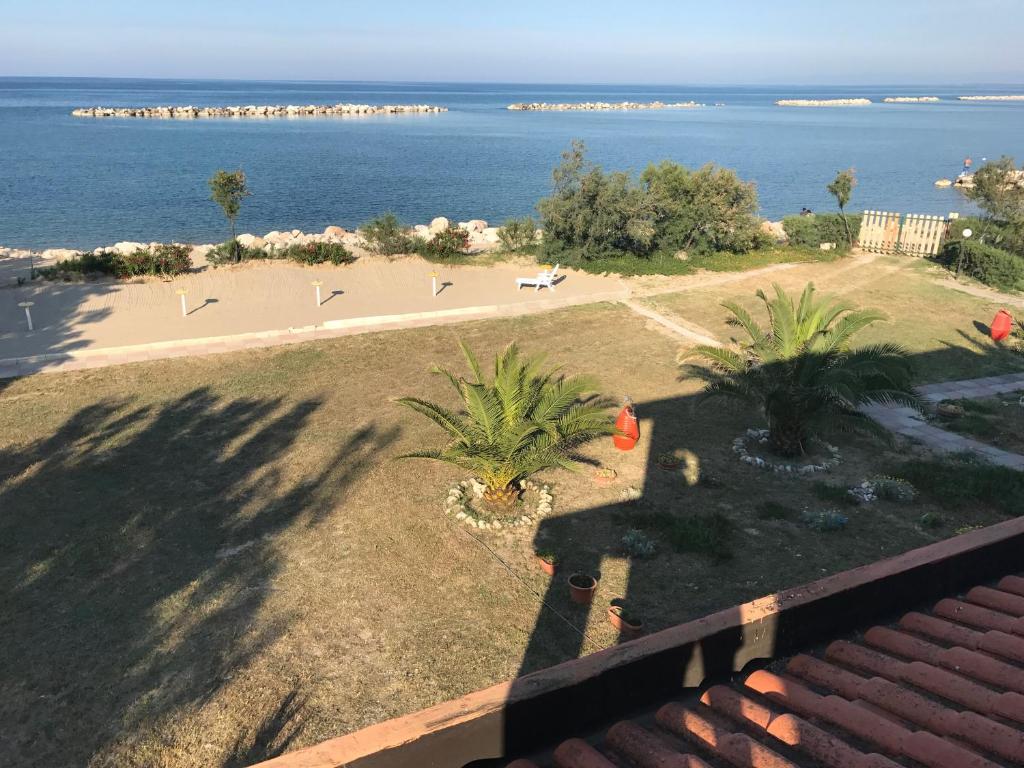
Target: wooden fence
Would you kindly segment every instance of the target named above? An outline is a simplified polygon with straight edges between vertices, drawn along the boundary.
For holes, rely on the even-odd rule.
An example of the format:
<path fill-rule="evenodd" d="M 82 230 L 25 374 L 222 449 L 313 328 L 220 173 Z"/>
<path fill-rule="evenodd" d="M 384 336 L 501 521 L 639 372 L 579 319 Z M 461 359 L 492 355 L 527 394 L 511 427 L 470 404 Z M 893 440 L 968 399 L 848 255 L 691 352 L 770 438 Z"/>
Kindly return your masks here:
<path fill-rule="evenodd" d="M 892 212 L 874 211 L 865 211 L 862 218 L 859 237 L 859 244 L 864 250 L 886 253 L 904 253 L 921 256 L 938 254 L 940 246 L 948 228 L 949 220 L 943 217 L 915 214 L 908 214 L 901 220 L 901 214 Z"/>

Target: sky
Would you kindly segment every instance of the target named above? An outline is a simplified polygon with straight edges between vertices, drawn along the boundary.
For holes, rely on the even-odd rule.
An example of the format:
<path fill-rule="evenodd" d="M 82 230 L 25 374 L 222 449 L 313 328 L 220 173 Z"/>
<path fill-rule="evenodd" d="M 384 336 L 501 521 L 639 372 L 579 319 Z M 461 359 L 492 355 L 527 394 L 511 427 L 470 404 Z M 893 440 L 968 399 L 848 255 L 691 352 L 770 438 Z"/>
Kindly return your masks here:
<path fill-rule="evenodd" d="M 449 1 L 209 0 L 0 0 L 0 76 L 51 76 L 306 80 L 363 80 L 445 82 L 704 84 L 839 84 L 1024 83 L 1024 0 L 865 0 L 840 4 L 829 0 L 567 0 Z"/>

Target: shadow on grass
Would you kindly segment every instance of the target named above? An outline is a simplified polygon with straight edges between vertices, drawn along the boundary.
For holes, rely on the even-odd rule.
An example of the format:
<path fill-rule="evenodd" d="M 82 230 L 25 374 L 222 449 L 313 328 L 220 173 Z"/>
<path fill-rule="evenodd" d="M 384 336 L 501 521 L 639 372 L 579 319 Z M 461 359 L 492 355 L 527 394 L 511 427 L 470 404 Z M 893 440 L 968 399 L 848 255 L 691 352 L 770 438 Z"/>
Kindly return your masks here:
<path fill-rule="evenodd" d="M 0 720 L 23 724 L 0 738 L 4 764 L 33 766 L 84 765 L 109 758 L 109 749 L 142 730 L 163 727 L 174 712 L 208 702 L 228 679 L 288 629 L 287 615 L 270 622 L 257 615 L 272 590 L 279 567 L 277 537 L 294 526 L 316 527 L 344 496 L 346 486 L 398 433 L 370 427 L 359 430 L 310 477 L 295 479 L 286 472 L 289 451 L 321 406 L 316 398 L 285 404 L 280 398 L 227 400 L 198 389 L 159 406 L 136 406 L 131 399 L 98 403 L 75 413 L 49 438 L 0 452 L 0 540 L 6 542 L 0 568 L 0 609 L 5 625 L 0 637 Z M 291 743 L 302 696 L 293 691 L 235 753 L 250 763 Z"/>

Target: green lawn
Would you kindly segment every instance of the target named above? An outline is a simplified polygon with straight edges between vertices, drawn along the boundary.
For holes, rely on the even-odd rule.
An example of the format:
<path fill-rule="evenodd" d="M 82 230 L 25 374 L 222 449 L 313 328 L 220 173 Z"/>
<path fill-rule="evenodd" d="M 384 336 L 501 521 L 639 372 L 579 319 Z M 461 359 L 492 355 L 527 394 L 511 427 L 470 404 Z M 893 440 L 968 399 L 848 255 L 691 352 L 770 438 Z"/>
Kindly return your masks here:
<path fill-rule="evenodd" d="M 610 599 L 624 596 L 654 630 L 737 603 L 1002 519 L 1008 512 L 981 501 L 946 510 L 925 497 L 912 503 L 847 507 L 842 489 L 877 473 L 892 473 L 909 453 L 863 437 L 838 440 L 846 461 L 819 482 L 778 477 L 738 463 L 728 446 L 758 419 L 754 414 L 698 400 L 698 382 L 678 379 L 677 342 L 620 305 L 594 305 L 527 317 L 341 338 L 256 351 L 22 378 L 0 389 L 0 538 L 6 543 L 0 570 L 2 612 L 0 698 L 4 766 L 239 766 L 281 750 L 317 742 L 618 641 L 604 614 Z M 470 532 L 441 513 L 447 488 L 464 477 L 453 468 L 393 458 L 437 439 L 437 429 L 391 401 L 408 393 L 451 404 L 449 384 L 427 372 L 434 362 L 461 369 L 459 338 L 486 358 L 513 339 L 572 370 L 599 374 L 605 395 L 637 401 L 643 435 L 636 450 L 623 454 L 606 439 L 586 449 L 591 461 L 618 471 L 617 484 L 598 488 L 589 471 L 545 473 L 555 495 L 555 514 L 536 528 Z M 917 328 L 880 290 L 902 284 L 898 270 L 850 294 L 899 317 L 893 328 Z M 595 606 L 589 613 L 570 603 L 563 577 L 575 569 L 601 575 Z M 693 452 L 703 480 L 691 487 L 680 470 L 661 470 L 653 457 L 680 448 Z M 719 291 L 694 304 L 694 293 L 653 300 L 659 307 L 704 308 L 703 323 L 720 322 Z M 803 524 L 800 513 L 837 507 L 850 519 L 844 531 L 820 532 Z M 656 543 L 653 557 L 631 560 L 623 555 L 621 538 L 637 528 Z M 532 552 L 538 543 L 559 552 L 564 572 L 552 581 L 537 568 Z M 843 284 L 847 262 L 813 265 L 823 286 Z M 930 360 L 933 338 L 957 338 L 933 321 L 918 343 L 920 359 Z M 960 297 L 943 293 L 935 316 L 966 317 Z M 973 355 L 978 376 L 993 355 L 973 341 L 950 359 Z M 619 497 L 625 487 L 640 489 L 640 499 L 627 505 Z M 736 285 L 729 292 L 747 297 L 753 286 Z"/>

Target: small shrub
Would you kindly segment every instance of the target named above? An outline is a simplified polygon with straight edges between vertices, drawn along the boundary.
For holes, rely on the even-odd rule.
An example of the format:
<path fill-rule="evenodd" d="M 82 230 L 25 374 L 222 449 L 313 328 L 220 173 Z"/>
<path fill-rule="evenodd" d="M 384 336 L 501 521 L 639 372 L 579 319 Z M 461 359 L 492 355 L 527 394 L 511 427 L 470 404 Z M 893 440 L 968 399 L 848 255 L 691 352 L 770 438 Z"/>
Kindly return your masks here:
<path fill-rule="evenodd" d="M 814 530 L 822 532 L 831 532 L 841 530 L 845 528 L 848 522 L 848 518 L 844 515 L 833 509 L 814 512 L 805 509 L 801 515 L 801 519 L 806 526 Z"/>
<path fill-rule="evenodd" d="M 533 244 L 536 239 L 537 224 L 532 217 L 510 218 L 498 229 L 497 235 L 505 251 L 515 252 L 522 250 Z"/>
<path fill-rule="evenodd" d="M 703 514 L 681 515 L 665 512 L 651 515 L 651 522 L 665 537 L 677 552 L 690 552 L 708 555 L 717 561 L 724 561 L 732 558 L 731 542 L 733 534 L 733 527 L 731 521 L 721 513 L 715 512 Z"/>
<path fill-rule="evenodd" d="M 961 271 L 987 285 L 1006 290 L 1015 290 L 1024 287 L 1024 258 L 992 245 L 971 240 L 949 240 L 943 248 L 940 257 L 950 269 L 956 270 L 958 265 Z"/>
<path fill-rule="evenodd" d="M 812 490 L 816 498 L 824 502 L 839 504 L 847 504 L 855 502 L 846 487 L 833 485 L 823 481 L 815 481 L 812 486 Z"/>
<path fill-rule="evenodd" d="M 60 260 L 50 267 L 37 268 L 37 274 L 43 278 L 51 280 L 62 279 L 68 279 L 74 275 L 88 276 L 93 275 L 113 275 L 115 271 L 115 259 L 117 255 L 113 252 L 105 251 L 98 254 L 88 252 L 80 253 L 68 259 Z"/>
<path fill-rule="evenodd" d="M 213 266 L 258 260 L 268 260 L 284 258 L 282 251 L 277 251 L 265 248 L 249 247 L 244 246 L 236 241 L 228 241 L 220 244 L 206 254 L 206 261 Z"/>
<path fill-rule="evenodd" d="M 448 261 L 465 254 L 469 247 L 469 233 L 460 228 L 451 226 L 434 235 L 421 249 L 422 255 L 429 259 Z"/>
<path fill-rule="evenodd" d="M 193 267 L 190 254 L 191 250 L 189 246 L 170 244 L 162 244 L 153 249 L 150 254 L 152 274 L 168 276 L 174 276 L 188 272 Z"/>
<path fill-rule="evenodd" d="M 641 530 L 635 528 L 627 531 L 620 540 L 620 544 L 623 554 L 630 557 L 641 558 L 653 556 L 656 550 L 656 543 Z"/>
<path fill-rule="evenodd" d="M 409 230 L 401 225 L 397 217 L 392 213 L 386 213 L 365 224 L 359 229 L 368 250 L 378 255 L 391 256 L 416 252 L 417 244 L 410 235 Z"/>
<path fill-rule="evenodd" d="M 943 517 L 937 513 L 933 512 L 924 512 L 919 519 L 919 524 L 923 527 L 933 529 L 938 528 L 945 524 L 945 521 Z"/>
<path fill-rule="evenodd" d="M 768 500 L 761 503 L 756 509 L 756 514 L 759 519 L 764 520 L 788 520 L 793 519 L 796 515 L 796 511 L 792 508 L 777 502 Z"/>
<path fill-rule="evenodd" d="M 783 218 L 783 226 L 791 245 L 817 249 L 823 243 L 835 243 L 838 250 L 846 250 L 848 246 L 846 231 L 842 216 L 830 213 L 805 216 L 795 215 Z M 855 242 L 859 235 L 861 216 L 847 214 L 846 219 L 849 224 Z"/>
<path fill-rule="evenodd" d="M 872 480 L 871 484 L 878 498 L 889 501 L 904 503 L 914 501 L 917 496 L 917 491 L 913 484 L 903 479 L 891 477 L 879 477 Z"/>
<path fill-rule="evenodd" d="M 284 257 L 295 262 L 308 265 L 322 264 L 328 262 L 335 265 L 347 264 L 355 261 L 355 257 L 341 243 L 312 242 L 307 244 L 291 246 L 284 250 Z"/>

